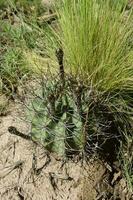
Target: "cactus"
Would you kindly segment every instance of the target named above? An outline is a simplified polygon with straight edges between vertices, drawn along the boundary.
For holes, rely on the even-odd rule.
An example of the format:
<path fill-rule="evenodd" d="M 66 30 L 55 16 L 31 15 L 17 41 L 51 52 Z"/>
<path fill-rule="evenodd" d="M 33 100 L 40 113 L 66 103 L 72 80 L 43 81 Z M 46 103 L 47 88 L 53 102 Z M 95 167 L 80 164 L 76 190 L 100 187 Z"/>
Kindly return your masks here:
<path fill-rule="evenodd" d="M 36 92 L 33 99 L 29 105 L 28 114 L 28 118 L 30 119 L 32 126 L 31 135 L 33 139 L 41 142 L 44 146 L 47 149 L 51 152 L 55 152 L 61 155 L 68 155 L 75 154 L 80 152 L 90 154 L 97 152 L 104 152 L 103 154 L 107 155 L 110 154 L 111 158 L 115 156 L 116 150 L 116 146 L 118 149 L 121 140 L 123 136 L 122 132 L 127 125 L 128 131 L 130 126 L 130 121 L 127 114 L 125 112 L 121 112 L 115 111 L 111 101 L 109 95 L 101 93 L 95 90 L 84 85 L 80 82 L 76 80 L 72 77 L 65 75 L 63 83 L 60 76 L 50 79 L 50 78 L 40 84 L 40 88 Z M 123 119 L 127 124 L 120 123 Z M 119 98 L 117 96 L 115 101 Z"/>
<path fill-rule="evenodd" d="M 81 141 L 80 134 L 82 127 L 82 123 L 80 119 L 80 117 L 76 109 L 76 106 L 74 100 L 71 95 L 67 92 L 66 93 L 66 88 L 65 86 L 60 94 L 56 94 L 56 89 L 57 91 L 60 87 L 60 83 L 59 82 L 59 87 L 57 87 L 58 85 L 56 81 L 54 85 L 52 84 L 47 82 L 47 87 L 46 84 L 44 88 L 42 88 L 43 92 L 42 93 L 41 89 L 36 92 L 36 95 L 34 95 L 34 99 L 32 101 L 29 105 L 29 108 L 27 113 L 28 117 L 28 118 L 31 122 L 32 126 L 31 135 L 34 139 L 35 140 L 39 140 L 49 151 L 53 151 L 58 153 L 61 155 L 67 154 L 73 152 L 79 151 L 81 146 Z M 45 94 L 43 97 L 43 93 Z"/>
<path fill-rule="evenodd" d="M 110 154 L 112 160 L 116 153 L 116 146 L 117 150 L 120 144 L 120 140 L 124 139 L 123 133 L 125 128 L 130 132 L 131 127 L 131 123 L 130 116 L 127 114 L 124 100 L 121 104 L 119 109 L 119 101 L 121 101 L 121 97 L 118 92 L 114 98 L 110 98 L 115 94 L 111 93 L 101 92 L 90 86 L 85 85 L 82 81 L 72 76 L 65 74 L 63 63 L 63 52 L 60 48 L 56 53 L 57 58 L 59 65 L 59 75 L 54 75 L 50 78 L 43 78 L 40 83 L 40 86 L 33 96 L 33 100 L 30 102 L 28 112 L 28 119 L 30 119 L 32 128 L 31 135 L 34 140 L 40 141 L 42 145 L 51 152 L 55 152 L 61 155 L 69 155 L 80 152 L 90 154 L 97 152 L 104 152 L 105 156 Z M 126 122 L 124 125 L 122 121 Z M 114 107 L 115 104 L 118 107 Z"/>

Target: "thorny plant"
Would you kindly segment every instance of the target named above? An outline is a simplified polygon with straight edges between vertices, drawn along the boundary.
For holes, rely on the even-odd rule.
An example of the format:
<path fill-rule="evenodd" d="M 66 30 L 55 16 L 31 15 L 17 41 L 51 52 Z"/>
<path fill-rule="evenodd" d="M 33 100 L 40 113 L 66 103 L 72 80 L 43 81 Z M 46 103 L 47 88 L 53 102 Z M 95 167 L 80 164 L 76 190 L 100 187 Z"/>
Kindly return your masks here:
<path fill-rule="evenodd" d="M 106 0 L 74 0 L 70 1 L 66 0 L 62 0 L 58 10 L 57 8 L 58 23 L 56 29 L 52 28 L 53 37 L 48 35 L 47 55 L 54 61 L 56 59 L 54 55 L 55 50 L 58 46 L 62 46 L 64 53 L 64 68 L 69 78 L 71 77 L 71 86 L 72 90 L 66 89 L 73 100 L 76 109 L 80 111 L 79 115 L 82 120 L 80 126 L 81 127 L 80 131 L 82 147 L 82 151 L 90 149 L 97 150 L 99 153 L 103 148 L 106 155 L 110 155 L 109 161 L 115 159 L 121 142 L 125 145 L 125 133 L 127 134 L 127 138 L 132 138 L 132 129 L 133 97 L 132 93 L 133 89 L 133 42 L 132 13 L 132 9 L 127 12 L 127 0 L 116 1 Z M 133 173 L 133 167 L 128 162 L 128 166 L 126 163 L 126 175 L 131 182 L 130 178 Z M 75 80 L 76 80 L 76 87 L 72 87 Z M 75 99 L 78 99 L 79 103 L 75 103 Z M 123 162 L 127 162 L 124 157 Z M 82 94 L 80 97 L 80 90 Z"/>
<path fill-rule="evenodd" d="M 56 53 L 57 58 L 59 65 L 59 74 L 53 75 L 49 72 L 49 76 L 44 76 L 40 81 L 40 87 L 37 91 L 33 91 L 33 98 L 28 107 L 27 115 L 32 125 L 31 136 L 35 141 L 40 141 L 49 151 L 53 151 L 58 153 L 61 155 L 66 155 L 77 154 L 82 152 L 85 155 L 89 155 L 97 152 L 111 159 L 115 159 L 116 153 L 120 145 L 120 141 L 124 140 L 124 136 L 122 133 L 125 128 L 129 130 L 131 126 L 131 121 L 129 117 L 127 112 L 125 112 L 118 110 L 114 107 L 113 101 L 119 101 L 119 93 L 114 94 L 110 93 L 102 93 L 96 90 L 91 86 L 86 85 L 80 80 L 75 77 L 65 73 L 63 63 L 63 50 L 59 49 Z M 124 103 L 119 106 L 124 108 Z M 127 123 L 123 124 L 124 119 Z M 112 100 L 112 95 L 114 97 Z M 130 131 L 127 132 L 130 134 Z"/>

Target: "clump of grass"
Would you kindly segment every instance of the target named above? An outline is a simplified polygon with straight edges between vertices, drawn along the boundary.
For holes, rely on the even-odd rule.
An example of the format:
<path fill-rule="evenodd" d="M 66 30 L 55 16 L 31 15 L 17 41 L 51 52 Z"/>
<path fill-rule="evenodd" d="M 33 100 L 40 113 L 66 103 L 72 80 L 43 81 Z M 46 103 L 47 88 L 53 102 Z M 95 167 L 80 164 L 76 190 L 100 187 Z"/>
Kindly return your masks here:
<path fill-rule="evenodd" d="M 130 46 L 129 40 L 132 36 L 133 31 L 129 24 L 131 23 L 129 18 L 123 25 L 122 22 L 124 15 L 124 10 L 122 10 L 122 4 L 116 3 L 115 8 L 110 6 L 110 0 L 104 1 L 80 0 L 76 1 L 76 0 L 69 2 L 64 0 L 61 7 L 58 12 L 59 32 L 55 33 L 57 41 L 61 44 L 64 52 L 65 58 L 65 69 L 71 71 L 75 75 L 81 77 L 88 83 L 91 84 L 98 89 L 105 91 L 121 89 L 125 88 L 130 87 L 131 83 L 132 71 L 132 46 Z"/>
<path fill-rule="evenodd" d="M 16 48 L 14 49 L 13 49 L 9 47 L 8 48 L 6 52 L 2 58 L 2 61 L 0 67 L 0 76 L 2 83 L 2 92 L 10 95 L 11 94 L 15 94 L 19 85 L 19 84 L 21 80 L 29 71 L 23 58 L 23 56 L 21 50 Z"/>
<path fill-rule="evenodd" d="M 16 27 L 12 25 L 11 25 L 10 21 L 6 20 L 0 20 L 1 27 L 0 38 L 1 44 L 0 61 L 0 71 L 1 89 L 1 93 L 4 93 L 8 95 L 12 95 L 16 92 L 17 88 L 19 85 L 20 81 L 26 74 L 30 73 L 30 70 L 28 68 L 26 61 L 26 59 L 24 58 L 22 46 L 24 49 L 25 47 L 22 42 L 22 29 L 19 25 Z"/>
<path fill-rule="evenodd" d="M 37 45 L 36 44 L 35 40 L 36 41 L 38 37 L 37 31 L 32 30 L 32 25 L 36 24 L 37 23 L 36 18 L 37 20 L 37 10 L 40 2 L 38 1 L 31 2 L 23 1 L 16 1 L 12 0 L 8 2 L 8 10 L 4 1 L 5 7 L 1 7 L 1 11 L 3 11 L 0 15 L 0 23 L 1 27 L 0 34 L 0 43 L 1 41 L 0 48 L 1 48 L 0 55 L 0 62 L 1 60 L 0 67 L 0 91 L 1 93 L 5 93 L 9 95 L 11 95 L 16 92 L 18 86 L 21 80 L 28 75 L 32 75 L 34 70 L 33 70 L 31 65 L 28 60 L 31 59 L 25 55 L 25 52 L 31 51 L 31 49 L 35 49 Z M 29 10 L 32 10 L 32 15 L 31 12 L 29 14 Z M 29 20 L 30 22 L 32 24 L 29 24 Z M 28 10 L 28 12 L 25 11 Z"/>

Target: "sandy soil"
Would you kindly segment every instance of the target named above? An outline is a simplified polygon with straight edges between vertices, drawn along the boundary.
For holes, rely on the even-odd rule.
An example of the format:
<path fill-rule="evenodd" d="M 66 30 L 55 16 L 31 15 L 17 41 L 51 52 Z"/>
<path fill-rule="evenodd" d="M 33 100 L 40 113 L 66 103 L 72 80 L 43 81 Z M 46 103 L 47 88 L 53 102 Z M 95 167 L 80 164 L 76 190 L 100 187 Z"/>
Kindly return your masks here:
<path fill-rule="evenodd" d="M 23 120 L 24 118 L 24 111 L 21 105 L 15 104 L 10 104 L 10 111 L 7 115 L 0 118 L 0 199 L 3 200 L 71 200 L 87 200 L 118 199 L 127 200 L 132 199 L 131 195 L 127 194 L 126 183 L 122 178 L 117 184 L 112 186 L 108 183 L 109 177 L 109 170 L 107 166 L 102 161 L 91 159 L 89 163 L 78 161 L 67 160 L 59 158 L 57 156 L 48 154 L 44 149 L 38 146 L 31 141 L 27 141 L 15 135 L 11 135 L 8 131 L 8 127 L 12 125 L 16 127 L 20 131 L 26 134 L 30 131 L 30 124 Z M 115 182 L 120 175 L 116 174 L 118 175 L 113 176 Z M 120 185 L 120 181 L 122 182 Z"/>

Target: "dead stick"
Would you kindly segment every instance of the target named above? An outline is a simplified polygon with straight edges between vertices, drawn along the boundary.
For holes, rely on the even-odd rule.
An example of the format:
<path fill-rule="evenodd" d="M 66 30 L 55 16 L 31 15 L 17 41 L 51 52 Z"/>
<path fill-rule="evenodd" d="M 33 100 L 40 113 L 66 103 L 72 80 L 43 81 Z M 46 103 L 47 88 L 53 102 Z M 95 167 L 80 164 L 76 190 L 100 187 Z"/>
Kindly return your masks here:
<path fill-rule="evenodd" d="M 11 126 L 8 128 L 9 133 L 20 137 L 26 140 L 31 141 L 35 144 L 41 146 L 39 147 L 44 147 L 44 145 L 43 145 L 39 142 L 33 139 L 32 136 L 23 134 L 23 133 L 18 131 L 15 127 Z"/>
<path fill-rule="evenodd" d="M 23 138 L 24 139 L 32 141 L 32 137 L 28 135 L 26 135 L 18 131 L 15 127 L 11 126 L 8 128 L 8 131 L 12 134 L 16 135 Z"/>
<path fill-rule="evenodd" d="M 56 13 L 52 13 L 54 14 L 44 15 L 40 17 L 38 17 L 38 20 L 45 21 L 49 21 L 49 20 L 57 18 L 57 14 Z"/>

